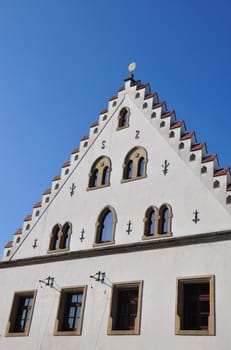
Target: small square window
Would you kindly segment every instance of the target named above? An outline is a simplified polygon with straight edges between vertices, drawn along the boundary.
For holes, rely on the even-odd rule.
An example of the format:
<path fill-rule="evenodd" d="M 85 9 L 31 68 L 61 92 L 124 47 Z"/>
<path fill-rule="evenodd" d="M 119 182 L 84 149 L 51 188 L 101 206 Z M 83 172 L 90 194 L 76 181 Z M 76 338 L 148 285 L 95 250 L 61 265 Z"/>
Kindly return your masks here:
<path fill-rule="evenodd" d="M 6 336 L 28 336 L 31 322 L 35 299 L 36 291 L 28 291 L 26 292 L 17 292 L 15 293 L 9 319 L 7 326 L 6 332 Z"/>
<path fill-rule="evenodd" d="M 117 283 L 113 285 L 111 303 L 111 310 L 109 318 L 108 331 L 109 335 L 117 334 L 136 335 L 140 333 L 141 304 L 142 296 L 142 281 L 138 281 L 140 282 Z"/>
<path fill-rule="evenodd" d="M 62 289 L 60 299 L 57 317 L 56 319 L 55 326 L 54 335 L 79 335 L 81 334 L 83 318 L 84 307 L 86 291 L 86 286 L 81 286 L 83 287 L 69 288 Z"/>
<path fill-rule="evenodd" d="M 204 276 L 206 277 L 185 278 L 177 280 L 177 293 L 176 316 L 176 326 L 175 333 L 185 335 L 215 335 L 214 326 L 214 276 Z"/>

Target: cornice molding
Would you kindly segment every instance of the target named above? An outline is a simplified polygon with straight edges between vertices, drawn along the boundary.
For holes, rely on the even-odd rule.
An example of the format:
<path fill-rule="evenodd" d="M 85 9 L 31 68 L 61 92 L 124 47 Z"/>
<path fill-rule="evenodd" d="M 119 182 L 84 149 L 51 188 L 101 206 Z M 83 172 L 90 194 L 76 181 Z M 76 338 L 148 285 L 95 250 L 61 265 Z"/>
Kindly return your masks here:
<path fill-rule="evenodd" d="M 70 260 L 75 260 L 79 259 L 96 257 L 108 255 L 121 254 L 125 254 L 144 251 L 148 250 L 152 250 L 170 248 L 192 245 L 211 243 L 219 242 L 224 241 L 231 240 L 231 231 L 229 230 L 227 231 L 211 232 L 207 233 L 192 235 L 178 237 L 174 237 L 158 239 L 152 239 L 144 241 L 128 244 L 120 245 L 104 246 L 90 249 L 74 251 L 62 253 L 57 253 L 46 255 L 40 256 L 14 260 L 6 261 L 0 263 L 0 269 L 7 268 L 11 268 L 20 266 L 24 266 L 48 263 L 60 262 Z"/>

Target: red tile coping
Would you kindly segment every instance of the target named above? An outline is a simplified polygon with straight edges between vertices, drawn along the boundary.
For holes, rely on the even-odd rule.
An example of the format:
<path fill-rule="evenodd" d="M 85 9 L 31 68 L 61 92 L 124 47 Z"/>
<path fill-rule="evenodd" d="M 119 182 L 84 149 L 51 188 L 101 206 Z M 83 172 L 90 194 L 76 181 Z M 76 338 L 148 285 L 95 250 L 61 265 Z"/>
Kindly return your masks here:
<path fill-rule="evenodd" d="M 156 96 L 156 92 L 152 93 L 151 93 L 145 96 L 144 98 L 145 100 Z"/>
<path fill-rule="evenodd" d="M 145 88 L 149 86 L 149 83 L 145 83 L 147 84 L 144 84 L 137 86 L 137 90 L 139 90 Z"/>
<path fill-rule="evenodd" d="M 46 189 L 43 193 L 43 195 L 46 195 L 51 194 L 51 189 L 49 188 L 50 189 Z"/>
<path fill-rule="evenodd" d="M 72 150 L 71 154 L 74 154 L 79 152 L 79 148 L 76 148 Z"/>
<path fill-rule="evenodd" d="M 56 175 L 53 179 L 52 181 L 56 181 L 61 179 L 61 176 L 60 175 Z"/>
<path fill-rule="evenodd" d="M 37 208 L 41 207 L 42 204 L 40 200 L 39 202 L 36 202 L 34 206 L 33 207 L 33 208 Z"/>
<path fill-rule="evenodd" d="M 13 244 L 13 241 L 9 241 L 4 247 L 5 248 L 12 248 Z"/>
<path fill-rule="evenodd" d="M 163 119 L 171 116 L 174 112 L 174 111 L 175 110 L 171 111 L 165 113 L 161 115 L 161 119 Z"/>
<path fill-rule="evenodd" d="M 181 136 L 181 140 L 184 140 L 189 139 L 194 135 L 194 131 L 192 132 L 188 132 Z"/>
<path fill-rule="evenodd" d="M 32 219 L 32 215 L 27 215 L 24 219 L 24 221 L 31 221 Z"/>
<path fill-rule="evenodd" d="M 192 144 L 191 151 L 195 151 L 200 150 L 205 146 L 205 143 L 202 143 L 193 145 Z"/>
<path fill-rule="evenodd" d="M 70 166 L 70 161 L 68 161 L 66 162 L 62 165 L 62 168 Z"/>
<path fill-rule="evenodd" d="M 100 123 L 96 122 L 94 123 L 90 126 L 91 128 L 94 127 L 98 126 L 99 124 Z"/>
<path fill-rule="evenodd" d="M 103 110 L 99 113 L 100 115 L 103 114 L 108 113 L 108 111 L 109 110 L 105 109 Z"/>
<path fill-rule="evenodd" d="M 84 141 L 89 139 L 89 137 L 90 136 L 86 135 L 82 137 L 80 141 Z"/>
<path fill-rule="evenodd" d="M 208 162 L 213 161 L 217 158 L 217 155 L 215 154 L 211 155 L 210 155 L 203 158 L 201 162 L 204 163 Z"/>
<path fill-rule="evenodd" d="M 161 101 L 163 102 L 160 102 L 153 104 L 152 109 L 153 109 L 161 107 L 165 104 L 165 101 Z"/>
<path fill-rule="evenodd" d="M 112 101 L 118 98 L 117 94 L 116 96 L 111 96 L 113 97 L 109 98 L 109 101 Z"/>
<path fill-rule="evenodd" d="M 22 233 L 22 228 L 21 228 L 17 230 L 16 230 L 14 234 L 15 235 L 23 234 Z"/>
<path fill-rule="evenodd" d="M 227 167 L 225 168 L 219 169 L 214 172 L 214 177 L 219 176 L 225 175 L 229 172 L 229 168 Z"/>
<path fill-rule="evenodd" d="M 180 121 L 173 123 L 170 128 L 170 129 L 174 129 L 182 126 L 184 123 L 183 121 Z"/>
<path fill-rule="evenodd" d="M 123 86 L 119 88 L 118 91 L 119 92 L 125 90 L 125 87 Z"/>

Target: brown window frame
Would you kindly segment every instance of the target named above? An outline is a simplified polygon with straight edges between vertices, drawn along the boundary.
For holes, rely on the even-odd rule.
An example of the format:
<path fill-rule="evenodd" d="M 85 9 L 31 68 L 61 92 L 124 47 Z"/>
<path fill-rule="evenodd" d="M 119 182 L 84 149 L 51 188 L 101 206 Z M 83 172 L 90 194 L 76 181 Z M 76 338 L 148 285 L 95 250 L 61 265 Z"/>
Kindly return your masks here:
<path fill-rule="evenodd" d="M 131 150 L 128 153 L 125 158 L 123 165 L 123 171 L 121 183 L 129 182 L 132 181 L 142 179 L 147 177 L 147 164 L 148 160 L 147 156 L 147 152 L 144 148 L 140 146 L 136 146 Z M 139 170 L 141 158 L 142 159 L 143 165 L 143 172 L 140 176 L 140 168 Z M 130 164 L 132 164 L 131 176 L 128 176 Z"/>
<path fill-rule="evenodd" d="M 49 247 L 47 253 L 56 253 L 60 252 L 67 251 L 70 249 L 70 240 L 72 232 L 72 225 L 70 222 L 66 222 L 63 226 L 60 224 L 55 224 L 53 228 L 52 229 L 50 236 Z M 56 238 L 55 232 L 58 227 L 59 230 Z M 67 227 L 69 227 L 68 231 Z M 54 242 L 56 242 L 55 246 Z"/>
<path fill-rule="evenodd" d="M 29 336 L 30 328 L 31 325 L 35 302 L 37 291 L 38 290 L 32 290 L 30 291 L 25 291 L 15 292 L 14 295 L 11 307 L 11 309 L 6 329 L 5 336 L 8 337 Z M 24 327 L 22 331 L 19 331 L 18 327 L 19 327 L 20 320 L 23 321 L 23 310 L 27 309 L 26 314 L 26 318 L 24 321 Z M 30 305 L 23 305 L 24 300 L 29 298 L 32 299 Z M 29 316 L 28 318 L 28 314 L 29 312 Z"/>
<path fill-rule="evenodd" d="M 113 286 L 111 294 L 111 299 L 110 312 L 108 324 L 108 335 L 140 335 L 141 314 L 142 302 L 142 297 L 143 281 L 133 281 L 131 282 L 125 282 L 113 283 Z M 118 323 L 120 323 L 118 319 L 120 313 L 119 304 L 119 298 L 124 298 L 118 295 L 122 292 L 127 293 L 134 291 L 137 292 L 137 296 L 136 315 L 132 315 L 132 311 L 130 308 L 130 314 L 125 316 L 130 319 L 134 318 L 133 319 L 132 323 L 134 323 L 133 325 L 125 327 L 120 327 L 124 329 L 119 329 Z M 127 298 L 130 304 L 134 303 L 134 299 L 129 300 L 129 296 L 124 295 L 124 297 Z"/>
<path fill-rule="evenodd" d="M 93 164 L 90 171 L 89 176 L 87 191 L 89 191 L 93 190 L 110 186 L 111 163 L 111 162 L 110 158 L 104 155 L 96 159 L 96 160 Z M 107 181 L 105 181 L 105 170 L 107 170 L 108 174 L 106 178 Z M 97 173 L 97 179 L 95 184 L 94 176 L 95 178 L 95 173 Z"/>
<path fill-rule="evenodd" d="M 176 305 L 175 328 L 175 335 L 208 335 L 210 336 L 215 335 L 215 305 L 214 301 L 215 291 L 215 287 L 214 283 L 215 279 L 213 275 L 208 276 L 192 277 L 177 278 L 176 297 Z M 209 294 L 203 295 L 198 293 L 193 301 L 189 299 L 193 299 L 193 296 L 188 297 L 189 293 L 186 289 L 186 287 L 197 285 L 200 291 L 200 286 L 208 284 L 207 285 L 209 288 Z M 192 328 L 192 326 L 185 326 L 186 323 L 189 324 L 189 321 L 185 321 L 184 318 L 188 320 L 190 315 L 185 315 L 187 308 L 191 311 L 190 304 L 188 307 L 187 303 L 194 303 L 194 313 L 191 318 L 199 318 L 199 321 L 192 320 L 190 324 L 197 322 L 197 326 L 193 328 L 201 328 L 199 329 L 184 329 L 187 328 Z M 204 320 L 203 319 L 205 316 L 209 318 L 207 319 L 208 325 L 203 324 Z M 209 301 L 209 311 L 203 308 Z M 187 298 L 190 301 L 183 300 Z M 195 310 L 197 310 L 196 315 Z M 192 292 L 192 294 L 196 292 Z"/>
<path fill-rule="evenodd" d="M 70 287 L 62 288 L 61 290 L 58 309 L 56 318 L 55 322 L 54 333 L 52 333 L 56 336 L 66 336 L 81 335 L 83 323 L 83 319 L 85 304 L 87 287 L 88 286 L 84 285 L 82 286 Z M 68 318 L 66 314 L 67 308 L 67 304 L 71 305 L 68 299 L 69 295 L 78 294 L 82 293 L 81 309 L 80 314 L 79 320 L 77 326 L 77 328 L 72 330 L 67 330 L 64 325 L 64 322 L 65 318 Z M 77 314 L 75 314 L 75 319 L 77 318 Z"/>

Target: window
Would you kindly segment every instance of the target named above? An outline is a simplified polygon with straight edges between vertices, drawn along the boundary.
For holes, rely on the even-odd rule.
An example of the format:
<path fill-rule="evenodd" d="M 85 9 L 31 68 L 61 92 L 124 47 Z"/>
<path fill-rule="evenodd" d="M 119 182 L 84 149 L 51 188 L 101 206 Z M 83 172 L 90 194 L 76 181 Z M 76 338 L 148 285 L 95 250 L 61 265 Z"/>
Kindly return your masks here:
<path fill-rule="evenodd" d="M 171 229 L 171 219 L 172 215 L 171 212 L 171 208 L 169 205 L 165 204 L 164 204 L 160 207 L 159 212 L 159 217 L 158 234 L 161 235 L 165 235 L 170 233 Z"/>
<path fill-rule="evenodd" d="M 26 292 L 17 292 L 15 293 L 9 319 L 7 326 L 6 332 L 6 336 L 28 336 L 29 334 L 30 327 L 34 305 L 35 301 L 36 291 L 28 291 Z"/>
<path fill-rule="evenodd" d="M 136 147 L 130 151 L 127 155 L 124 162 L 123 167 L 123 177 L 121 181 L 121 182 L 125 182 L 133 180 L 135 180 L 146 177 L 147 157 L 147 153 L 145 149 L 141 147 Z"/>
<path fill-rule="evenodd" d="M 176 316 L 176 328 L 175 330 L 176 334 L 191 335 L 215 335 L 214 326 L 214 276 L 204 276 L 206 277 L 187 278 L 177 279 L 177 293 Z"/>
<path fill-rule="evenodd" d="M 118 125 L 117 130 L 119 130 L 125 128 L 129 126 L 129 118 L 130 112 L 128 108 L 126 107 L 122 109 L 119 114 L 118 119 Z"/>
<path fill-rule="evenodd" d="M 50 241 L 49 248 L 48 252 L 57 252 L 70 249 L 69 248 L 70 238 L 72 231 L 72 227 L 71 223 L 68 222 L 63 225 L 57 224 L 53 227 L 52 232 L 50 237 Z"/>
<path fill-rule="evenodd" d="M 59 249 L 68 249 L 69 243 L 69 239 L 71 232 L 71 225 L 69 223 L 65 223 L 65 225 L 64 225 L 61 233 L 59 245 Z"/>
<path fill-rule="evenodd" d="M 154 207 L 149 207 L 151 208 L 148 208 L 145 214 L 144 223 L 144 235 L 148 237 L 153 236 L 156 234 L 156 223 L 158 219 L 158 209 Z"/>
<path fill-rule="evenodd" d="M 82 328 L 84 307 L 86 292 L 86 286 L 79 286 L 81 287 L 68 288 L 62 289 L 60 299 L 57 316 L 55 323 L 54 335 L 80 335 Z"/>
<path fill-rule="evenodd" d="M 158 209 L 157 207 L 153 206 L 150 207 L 146 210 L 144 220 L 144 233 L 142 239 L 158 238 L 163 237 L 168 237 L 172 235 L 171 229 L 172 211 L 171 206 L 168 204 L 164 204 Z"/>
<path fill-rule="evenodd" d="M 103 244 L 110 244 L 114 243 L 115 227 L 117 220 L 115 211 L 112 207 L 108 206 L 101 213 L 96 224 L 96 239 L 94 245 Z"/>
<path fill-rule="evenodd" d="M 142 297 L 142 281 L 137 282 L 121 283 L 113 284 L 111 303 L 111 309 L 109 318 L 108 329 L 108 334 L 140 334 L 141 303 Z"/>
<path fill-rule="evenodd" d="M 88 190 L 90 190 L 107 186 L 111 185 L 110 184 L 110 183 L 111 162 L 109 158 L 105 156 L 102 156 L 95 161 L 92 167 L 89 175 L 89 179 Z"/>

